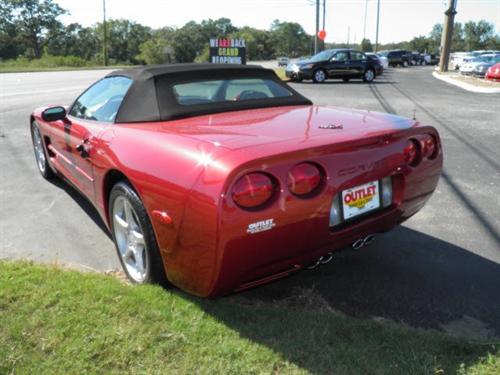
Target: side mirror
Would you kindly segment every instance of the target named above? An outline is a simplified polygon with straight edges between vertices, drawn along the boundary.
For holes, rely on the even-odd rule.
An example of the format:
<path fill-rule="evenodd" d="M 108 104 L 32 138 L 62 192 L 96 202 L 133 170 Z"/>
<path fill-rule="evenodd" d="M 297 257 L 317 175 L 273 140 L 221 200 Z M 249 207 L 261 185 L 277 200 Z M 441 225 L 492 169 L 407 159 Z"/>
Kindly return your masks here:
<path fill-rule="evenodd" d="M 60 120 L 64 120 L 66 117 L 66 110 L 64 107 L 60 106 L 55 106 L 57 107 L 52 107 L 45 109 L 42 113 L 42 118 L 44 121 L 51 122 Z"/>

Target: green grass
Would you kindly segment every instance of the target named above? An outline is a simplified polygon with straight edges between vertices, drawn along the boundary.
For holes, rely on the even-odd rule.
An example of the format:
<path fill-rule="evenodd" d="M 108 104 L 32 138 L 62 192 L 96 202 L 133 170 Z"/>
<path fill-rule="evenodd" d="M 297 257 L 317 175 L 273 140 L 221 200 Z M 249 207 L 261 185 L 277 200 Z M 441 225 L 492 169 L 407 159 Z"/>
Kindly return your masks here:
<path fill-rule="evenodd" d="M 500 373 L 500 345 L 449 337 L 435 331 L 427 331 L 348 317 L 317 304 L 313 310 L 310 303 L 300 304 L 267 303 L 246 299 L 243 294 L 216 300 L 202 300 L 174 290 L 168 291 L 156 286 L 129 286 L 110 276 L 86 274 L 22 262 L 0 262 L 0 374 L 110 374 L 119 373 L 142 374 L 268 374 L 296 374 L 307 373 L 330 374 L 430 374 L 434 373 L 495 374 Z M 306 292 L 301 297 L 314 302 L 314 297 Z"/>
<path fill-rule="evenodd" d="M 39 59 L 29 59 L 21 57 L 14 60 L 0 60 L 0 73 L 34 72 L 41 71 L 56 71 L 71 70 L 94 69 L 110 69 L 122 67 L 126 67 L 123 65 L 115 65 L 104 67 L 99 62 L 93 61 L 87 61 L 78 57 L 72 56 L 44 56 Z"/>
<path fill-rule="evenodd" d="M 281 80 L 288 80 L 288 77 L 286 77 L 285 69 L 283 68 L 275 68 L 274 70 L 275 72 Z"/>

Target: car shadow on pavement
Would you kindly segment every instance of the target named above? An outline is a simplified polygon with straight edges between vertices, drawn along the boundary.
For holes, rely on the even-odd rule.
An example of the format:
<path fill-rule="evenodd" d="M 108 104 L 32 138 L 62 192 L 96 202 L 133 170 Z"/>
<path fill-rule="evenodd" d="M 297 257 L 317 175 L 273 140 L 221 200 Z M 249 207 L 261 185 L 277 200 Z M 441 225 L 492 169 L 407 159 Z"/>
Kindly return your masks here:
<path fill-rule="evenodd" d="M 66 181 L 60 178 L 55 178 L 50 181 L 53 185 L 66 192 L 94 222 L 99 228 L 108 238 L 112 239 L 110 234 L 106 226 L 101 217 L 91 202 L 84 197 L 79 191 Z"/>
<path fill-rule="evenodd" d="M 393 345 L 397 337 L 388 338 L 382 333 L 375 334 L 366 326 L 366 332 L 343 332 L 341 327 L 327 320 L 328 326 L 319 325 L 308 320 L 326 321 L 320 317 L 326 312 L 334 312 L 358 318 L 371 319 L 381 322 L 396 322 L 418 328 L 430 328 L 447 332 L 451 335 L 486 338 L 496 342 L 500 336 L 500 304 L 498 300 L 498 288 L 500 284 L 500 265 L 453 244 L 408 228 L 401 226 L 386 234 L 382 235 L 371 245 L 357 252 L 347 251 L 337 255 L 332 262 L 312 271 L 304 271 L 282 280 L 241 293 L 225 297 L 219 301 L 193 300 L 218 321 L 222 322 L 236 331 L 242 336 L 282 354 L 285 359 L 314 373 L 329 373 L 324 369 L 347 350 L 357 350 L 356 345 L 363 345 L 363 351 L 374 364 L 373 373 L 378 373 L 386 367 L 397 366 L 400 359 L 394 359 L 395 363 L 377 363 L 377 350 L 387 345 Z M 438 348 L 419 342 L 410 355 L 439 358 L 440 354 Z M 477 362 L 478 357 L 463 353 L 458 355 L 462 360 L 452 364 L 456 373 L 462 363 L 471 364 Z M 259 309 L 273 309 L 274 314 L 269 321 L 260 322 Z M 299 353 L 291 342 L 304 339 L 304 343 L 311 343 L 311 337 L 316 337 L 318 343 L 309 346 L 305 344 Z M 404 364 L 399 370 L 405 374 Z M 318 354 L 318 345 L 324 346 Z"/>
<path fill-rule="evenodd" d="M 257 288 L 240 294 L 246 298 L 263 301 L 274 301 L 290 297 L 296 290 L 307 289 L 317 294 L 333 308 L 354 316 L 367 317 L 379 317 L 407 324 L 416 327 L 439 328 L 451 322 L 470 317 L 483 323 L 500 337 L 500 304 L 498 299 L 500 282 L 500 265 L 450 243 L 408 228 L 400 226 L 376 239 L 375 243 L 357 252 L 350 251 L 339 255 L 329 264 L 312 271 L 304 271 L 297 275 L 263 287 Z"/>

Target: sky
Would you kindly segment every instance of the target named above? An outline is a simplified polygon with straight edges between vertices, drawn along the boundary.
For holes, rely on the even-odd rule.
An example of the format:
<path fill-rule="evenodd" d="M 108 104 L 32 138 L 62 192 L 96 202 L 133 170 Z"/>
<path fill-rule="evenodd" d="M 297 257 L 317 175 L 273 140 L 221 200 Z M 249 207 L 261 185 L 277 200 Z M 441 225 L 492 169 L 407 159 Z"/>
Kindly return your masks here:
<path fill-rule="evenodd" d="M 234 25 L 240 27 L 246 25 L 261 29 L 268 29 L 274 19 L 300 23 L 310 35 L 315 32 L 315 0 L 138 0 L 106 0 L 107 18 L 126 18 L 154 28 L 169 26 L 179 27 L 192 20 L 199 22 L 204 19 L 225 17 L 231 19 Z M 404 41 L 420 35 L 428 35 L 434 24 L 443 22 L 446 0 L 380 0 L 380 16 L 379 41 L 383 43 Z M 367 7 L 366 38 L 375 41 L 376 25 L 377 0 L 326 0 L 326 42 L 346 42 L 349 36 L 349 42 L 360 42 L 364 34 L 364 26 L 365 4 Z M 460 22 L 485 20 L 494 24 L 497 33 L 500 33 L 500 0 L 458 0 L 456 21 Z M 63 8 L 71 13 L 61 18 L 64 23 L 77 22 L 87 27 L 102 20 L 102 0 L 54 0 Z"/>

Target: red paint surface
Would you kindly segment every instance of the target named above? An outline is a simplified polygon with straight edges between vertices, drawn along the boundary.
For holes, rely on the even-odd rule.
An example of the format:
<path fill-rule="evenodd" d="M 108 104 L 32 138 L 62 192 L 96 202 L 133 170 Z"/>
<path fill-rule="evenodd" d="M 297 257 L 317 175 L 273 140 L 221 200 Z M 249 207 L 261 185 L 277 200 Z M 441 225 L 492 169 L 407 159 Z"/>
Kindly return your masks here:
<path fill-rule="evenodd" d="M 40 117 L 41 108 L 33 113 L 48 147 L 51 164 L 90 199 L 108 226 L 106 186 L 107 177 L 116 170 L 124 174 L 140 196 L 150 216 L 169 280 L 182 289 L 201 296 L 213 296 L 257 285 L 288 274 L 302 268 L 326 252 L 338 250 L 369 234 L 389 230 L 421 209 L 436 187 L 442 167 L 442 155 L 438 133 L 433 127 L 422 126 L 414 121 L 391 115 L 357 110 L 311 106 L 295 106 L 225 113 L 165 122 L 129 124 L 108 124 L 85 121 L 70 117 L 64 122 L 45 123 Z M 329 215 L 334 195 L 346 189 L 388 176 L 393 176 L 394 205 L 333 230 L 329 228 Z M 244 210 L 231 199 L 232 186 L 241 177 L 250 172 L 263 172 L 275 178 L 277 193 L 259 210 Z M 299 197 L 288 190 L 289 169 L 302 162 L 308 162 L 321 167 L 325 174 L 320 190 L 309 196 Z M 406 166 L 403 150 L 409 138 L 425 139 L 425 134 L 432 134 L 437 141 L 438 151 L 431 161 L 424 157 L 416 167 Z M 249 225 L 259 222 L 274 224 L 270 229 L 255 233 L 248 233 Z M 74 149 L 83 139 L 87 140 L 88 159 L 82 159 Z M 342 124 L 343 129 L 321 129 L 319 125 Z"/>
<path fill-rule="evenodd" d="M 485 77 L 487 80 L 500 81 L 500 63 L 498 63 L 488 68 Z"/>

